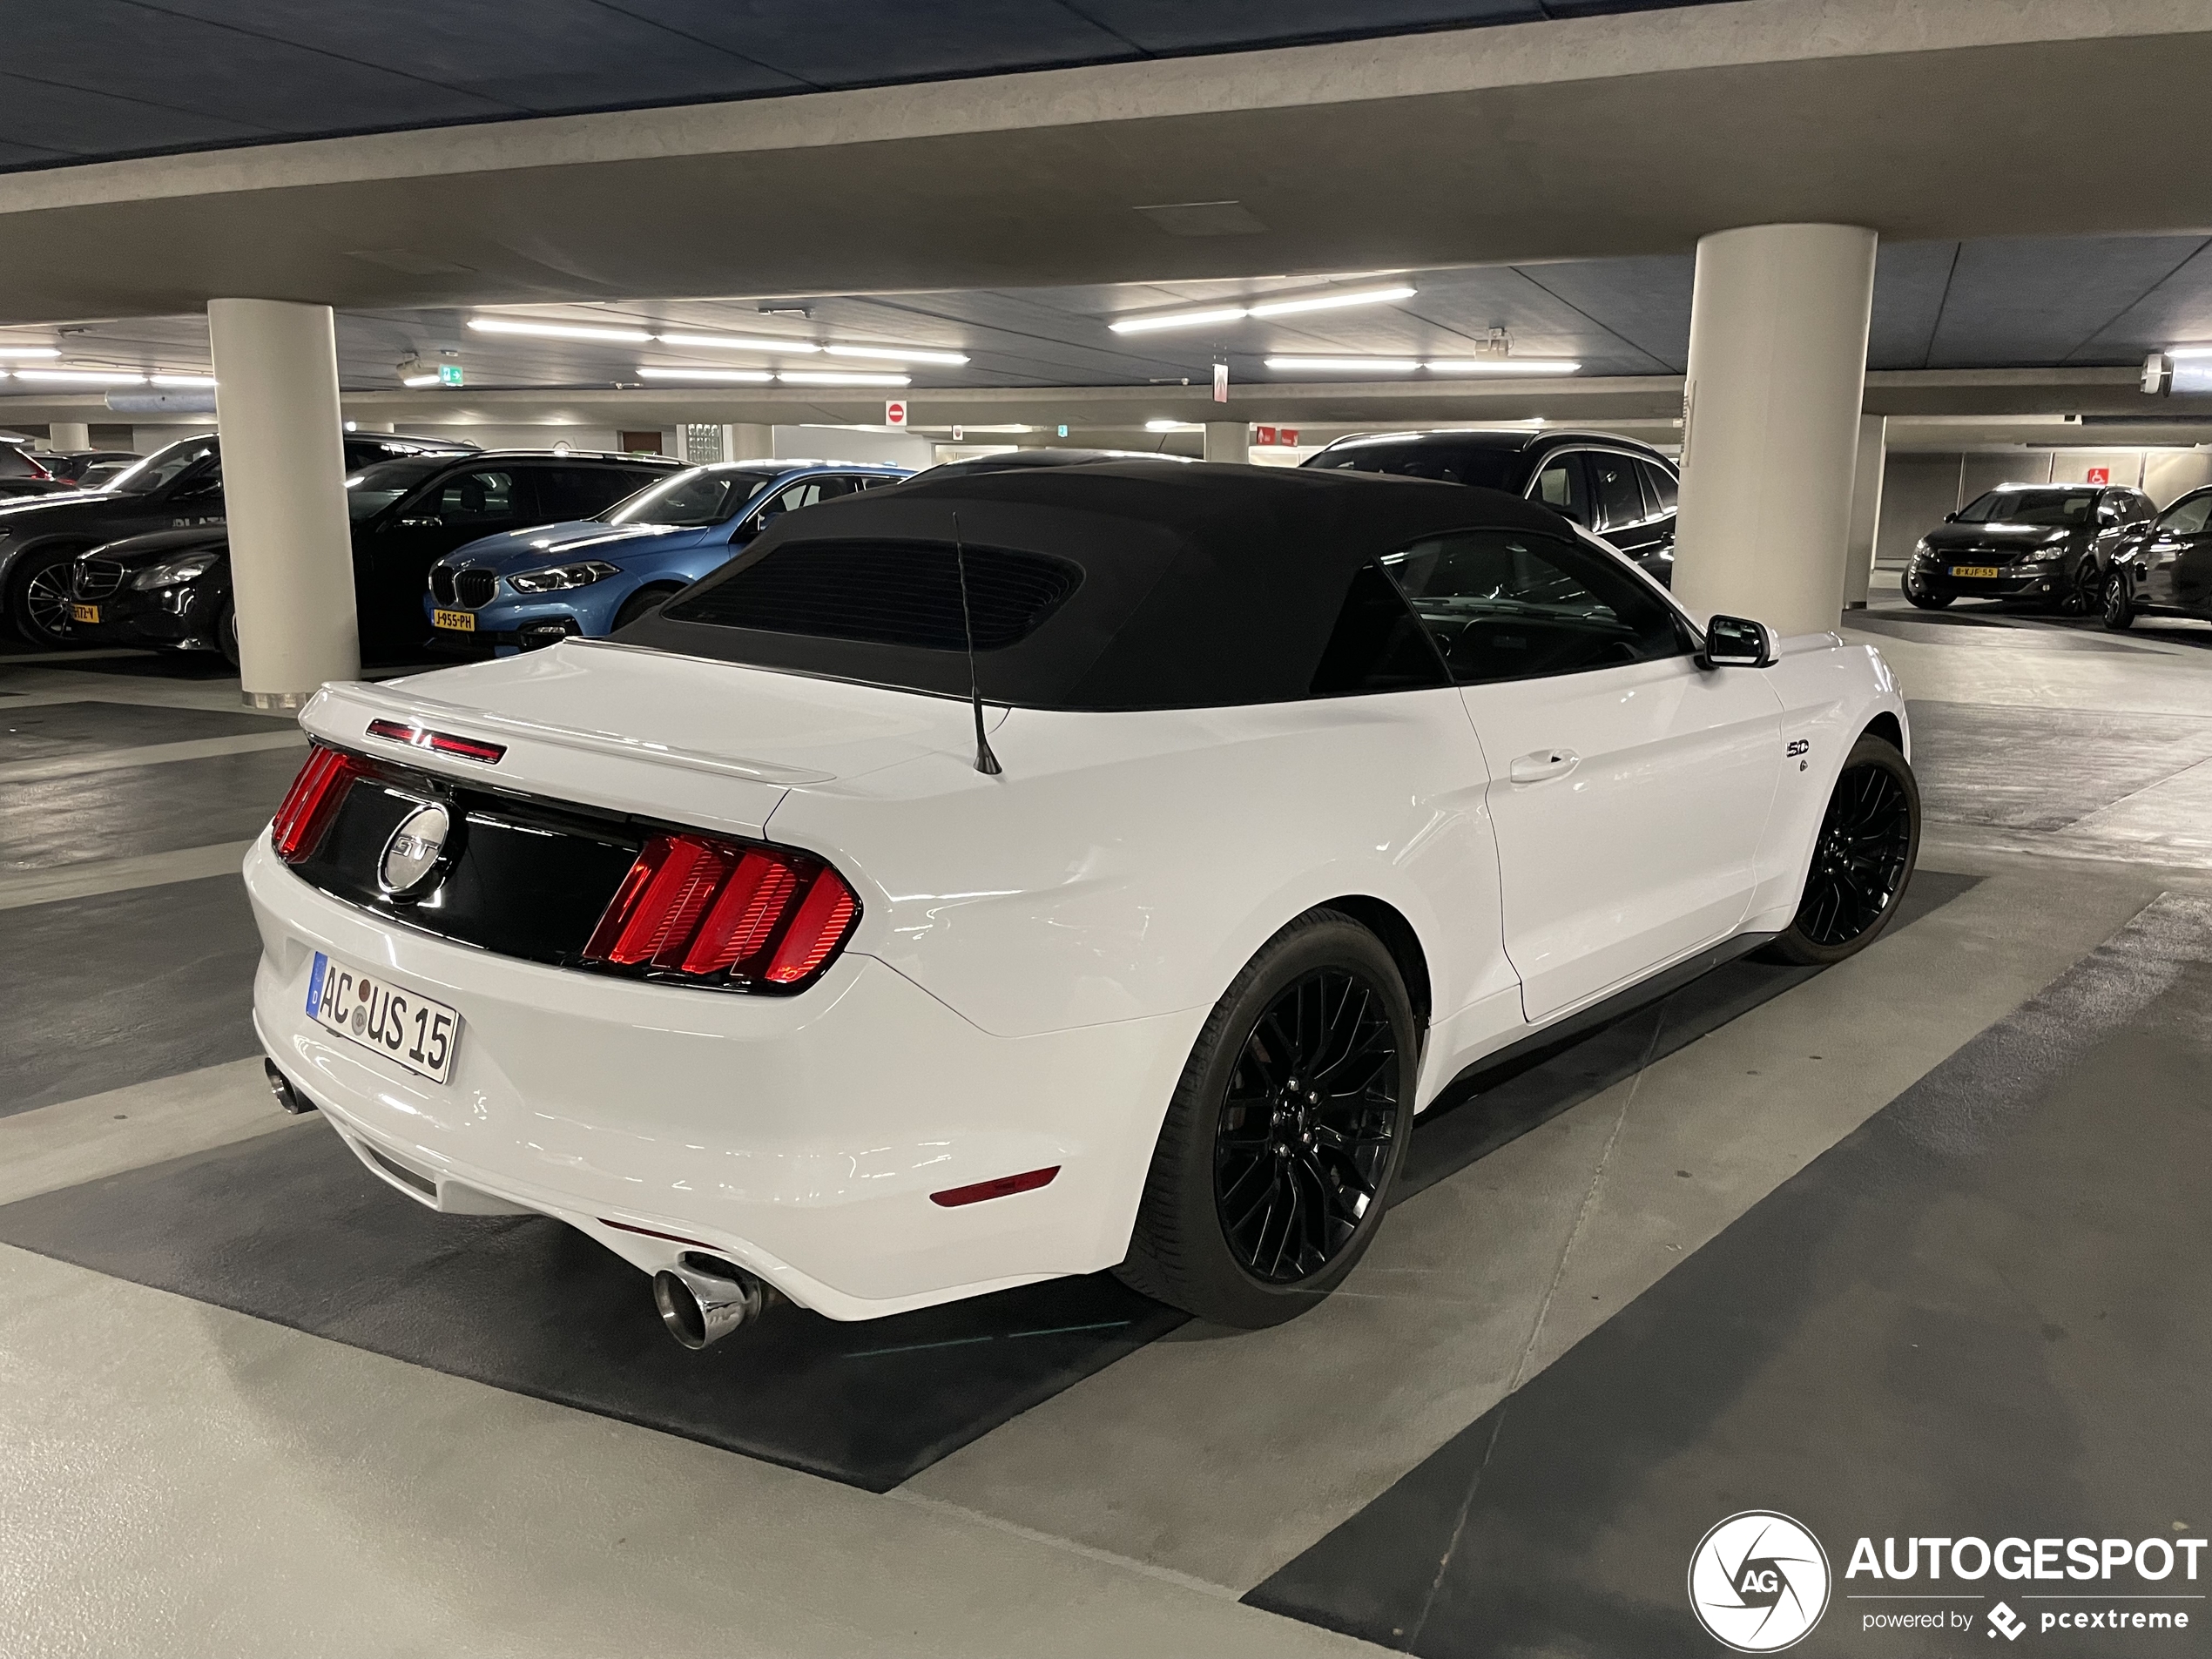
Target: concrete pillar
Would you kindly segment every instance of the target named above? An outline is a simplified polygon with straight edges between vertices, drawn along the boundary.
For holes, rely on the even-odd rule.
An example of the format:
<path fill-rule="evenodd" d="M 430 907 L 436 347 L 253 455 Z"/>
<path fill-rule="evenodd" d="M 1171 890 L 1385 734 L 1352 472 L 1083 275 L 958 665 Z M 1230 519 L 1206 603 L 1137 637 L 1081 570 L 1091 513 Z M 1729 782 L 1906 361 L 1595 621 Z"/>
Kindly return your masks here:
<path fill-rule="evenodd" d="M 725 424 L 723 428 L 723 460 L 727 461 L 772 459 L 774 452 L 773 427 L 766 424 Z"/>
<path fill-rule="evenodd" d="M 1697 249 L 1684 410 L 1684 438 L 1674 592 L 1691 610 L 1754 617 L 1784 637 L 1836 628 L 1843 603 L 1877 238 L 1871 229 L 1803 223 L 1747 227 L 1705 235 Z"/>
<path fill-rule="evenodd" d="M 89 425 L 85 423 L 54 422 L 49 426 L 48 448 L 55 451 L 82 451 L 91 448 Z"/>
<path fill-rule="evenodd" d="M 1204 422 L 1202 455 L 1206 462 L 1249 462 L 1249 426 L 1244 421 Z"/>
<path fill-rule="evenodd" d="M 244 697 L 250 707 L 298 708 L 324 681 L 355 678 L 360 669 L 332 311 L 326 306 L 229 298 L 208 302 Z"/>
<path fill-rule="evenodd" d="M 1866 607 L 1876 551 L 1886 458 L 1886 416 L 1862 416 L 1859 422 L 1847 552 L 1844 602 L 1845 610 Z"/>

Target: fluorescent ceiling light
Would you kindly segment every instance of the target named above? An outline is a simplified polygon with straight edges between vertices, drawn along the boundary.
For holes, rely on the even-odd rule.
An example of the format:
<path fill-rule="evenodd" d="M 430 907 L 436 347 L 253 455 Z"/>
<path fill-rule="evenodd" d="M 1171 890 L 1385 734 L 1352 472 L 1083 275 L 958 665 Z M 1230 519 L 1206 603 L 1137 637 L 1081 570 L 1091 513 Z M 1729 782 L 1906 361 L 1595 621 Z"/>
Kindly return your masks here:
<path fill-rule="evenodd" d="M 13 371 L 16 378 L 27 381 L 62 384 L 103 385 L 145 384 L 146 377 L 141 374 L 118 371 L 80 369 L 31 369 L 19 368 Z"/>
<path fill-rule="evenodd" d="M 870 386 L 904 387 L 909 384 L 909 377 L 902 374 L 813 371 L 799 372 L 784 371 L 775 377 L 786 384 L 863 387 Z"/>
<path fill-rule="evenodd" d="M 1203 430 L 1203 424 L 1170 419 L 1157 418 L 1147 420 L 1144 423 L 1145 430 L 1155 432 L 1167 432 L 1188 430 Z"/>
<path fill-rule="evenodd" d="M 812 354 L 822 349 L 813 342 L 798 340 L 738 335 L 713 335 L 683 334 L 663 334 L 655 337 L 660 343 L 684 347 Z"/>
<path fill-rule="evenodd" d="M 13 359 L 57 359 L 61 354 L 57 347 L 6 344 L 0 346 L 0 358 Z"/>
<path fill-rule="evenodd" d="M 769 371 L 744 368 L 651 368 L 641 366 L 636 370 L 641 379 L 651 380 L 760 384 L 771 382 L 775 377 Z"/>
<path fill-rule="evenodd" d="M 1421 367 L 1417 361 L 1409 359 L 1350 357 L 1298 356 L 1294 357 L 1270 357 L 1264 360 L 1267 368 L 1279 370 L 1346 371 L 1369 371 L 1379 373 L 1411 373 Z"/>
<path fill-rule="evenodd" d="M 403 388 L 418 388 L 439 384 L 440 376 L 434 371 L 430 373 L 403 376 L 401 382 Z"/>
<path fill-rule="evenodd" d="M 501 318 L 469 318 L 467 327 L 481 333 L 584 341 L 594 341 L 639 344 L 650 342 L 653 336 L 641 330 L 548 322 L 524 321 Z"/>
<path fill-rule="evenodd" d="M 1430 361 L 1423 366 L 1433 372 L 1507 374 L 1557 374 L 1575 373 L 1582 365 L 1572 360 L 1498 357 L 1488 357 Z"/>
<path fill-rule="evenodd" d="M 2168 347 L 2163 354 L 2174 360 L 2200 359 L 2212 356 L 2212 345 Z"/>
<path fill-rule="evenodd" d="M 835 356 L 954 366 L 966 365 L 970 360 L 962 354 L 911 347 L 840 345 L 831 345 L 823 348 L 828 355 Z"/>
<path fill-rule="evenodd" d="M 1126 334 L 1238 320 L 1247 318 L 1261 319 L 1364 304 L 1382 303 L 1411 297 L 1418 291 L 1411 286 L 1396 285 L 1386 287 L 1355 290 L 1330 290 L 1254 303 L 1219 306 L 1126 318 L 1109 324 L 1111 332 Z"/>
<path fill-rule="evenodd" d="M 218 383 L 212 374 L 165 374 L 156 373 L 150 377 L 153 386 L 167 388 L 212 388 Z"/>
<path fill-rule="evenodd" d="M 1332 292 L 1279 300 L 1264 301 L 1247 307 L 1247 315 L 1259 319 L 1365 304 L 1386 302 L 1413 297 L 1417 291 L 1413 287 L 1402 285 L 1372 289 Z"/>

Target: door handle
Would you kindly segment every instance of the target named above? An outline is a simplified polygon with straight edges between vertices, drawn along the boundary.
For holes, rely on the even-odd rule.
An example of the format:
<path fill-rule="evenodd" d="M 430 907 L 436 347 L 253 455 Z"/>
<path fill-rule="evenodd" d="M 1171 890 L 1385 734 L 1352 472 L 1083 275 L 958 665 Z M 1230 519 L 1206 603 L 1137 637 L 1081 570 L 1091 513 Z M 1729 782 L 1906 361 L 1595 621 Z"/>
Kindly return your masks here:
<path fill-rule="evenodd" d="M 1554 748 L 1536 751 L 1514 759 L 1509 765 L 1509 780 L 1515 785 L 1536 783 L 1567 775 L 1579 766 L 1579 756 L 1572 751 Z"/>

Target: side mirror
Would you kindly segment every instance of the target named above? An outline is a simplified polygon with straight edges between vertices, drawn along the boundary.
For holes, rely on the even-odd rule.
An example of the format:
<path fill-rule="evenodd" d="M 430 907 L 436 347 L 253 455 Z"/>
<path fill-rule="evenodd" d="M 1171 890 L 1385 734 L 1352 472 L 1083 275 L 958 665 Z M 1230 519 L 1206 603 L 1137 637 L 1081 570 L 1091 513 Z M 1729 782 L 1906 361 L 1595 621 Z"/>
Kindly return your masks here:
<path fill-rule="evenodd" d="M 1737 666 L 1765 669 L 1776 661 L 1773 636 L 1767 625 L 1753 620 L 1716 614 L 1709 619 L 1704 646 L 1697 658 L 1700 667 L 1710 669 Z"/>
<path fill-rule="evenodd" d="M 1956 510 L 1945 514 L 1943 522 L 1948 523 L 1956 522 L 1959 516 Z"/>

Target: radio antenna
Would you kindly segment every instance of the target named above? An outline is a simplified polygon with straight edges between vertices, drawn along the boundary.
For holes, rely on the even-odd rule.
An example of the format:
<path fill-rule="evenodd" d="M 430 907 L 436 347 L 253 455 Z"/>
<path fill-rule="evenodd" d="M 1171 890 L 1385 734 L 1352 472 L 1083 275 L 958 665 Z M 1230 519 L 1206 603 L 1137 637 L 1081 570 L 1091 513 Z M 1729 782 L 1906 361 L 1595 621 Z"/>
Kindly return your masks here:
<path fill-rule="evenodd" d="M 952 515 L 964 636 L 970 681 L 970 696 L 976 741 L 975 770 L 986 775 L 998 776 L 1004 771 L 989 745 L 985 727 L 983 707 L 976 667 L 975 652 L 964 554 L 956 511 Z"/>

